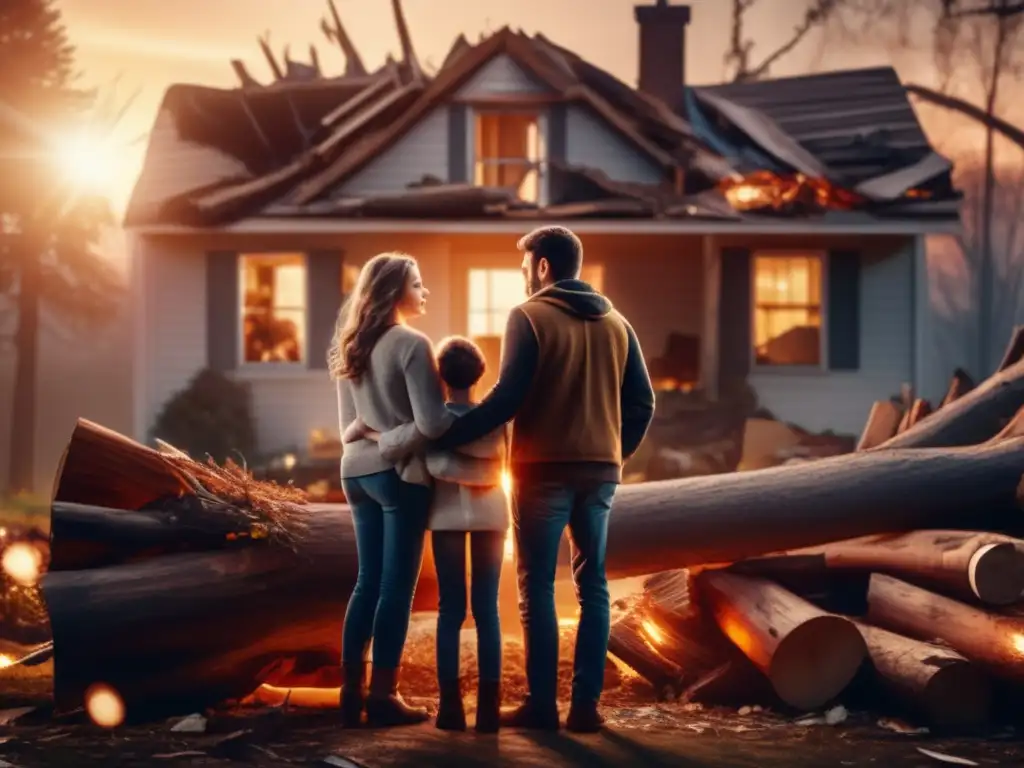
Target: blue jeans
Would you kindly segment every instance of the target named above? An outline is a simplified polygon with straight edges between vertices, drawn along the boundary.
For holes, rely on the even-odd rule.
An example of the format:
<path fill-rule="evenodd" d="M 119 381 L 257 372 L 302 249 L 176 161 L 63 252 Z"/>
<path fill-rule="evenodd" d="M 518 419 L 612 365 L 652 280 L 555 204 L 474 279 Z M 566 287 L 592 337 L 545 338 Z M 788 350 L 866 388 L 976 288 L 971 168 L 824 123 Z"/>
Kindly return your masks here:
<path fill-rule="evenodd" d="M 512 495 L 513 518 L 518 559 L 518 574 L 521 618 L 524 630 L 527 681 L 531 702 L 543 710 L 556 707 L 559 646 L 558 627 L 554 596 L 554 585 L 559 547 L 564 529 L 569 526 L 573 579 L 581 611 L 575 650 L 572 696 L 574 702 L 596 704 L 602 692 L 610 626 L 610 608 L 605 563 L 609 514 L 617 483 L 599 483 L 578 486 L 552 482 L 516 483 Z"/>
<path fill-rule="evenodd" d="M 466 617 L 466 536 L 470 540 L 471 572 L 470 603 L 476 627 L 479 680 L 498 683 L 501 678 L 502 642 L 498 609 L 498 595 L 505 534 L 492 531 L 432 531 L 432 544 L 439 589 L 439 610 L 437 623 L 436 652 L 438 680 L 444 682 L 459 680 L 460 632 Z"/>
<path fill-rule="evenodd" d="M 342 659 L 344 664 L 360 664 L 366 659 L 368 645 L 373 641 L 373 665 L 387 669 L 395 669 L 399 666 L 407 635 L 414 593 L 422 562 L 424 538 L 432 491 L 429 487 L 402 482 L 394 470 L 343 480 L 343 487 L 351 508 L 358 555 L 357 581 L 347 606 L 343 631 Z"/>

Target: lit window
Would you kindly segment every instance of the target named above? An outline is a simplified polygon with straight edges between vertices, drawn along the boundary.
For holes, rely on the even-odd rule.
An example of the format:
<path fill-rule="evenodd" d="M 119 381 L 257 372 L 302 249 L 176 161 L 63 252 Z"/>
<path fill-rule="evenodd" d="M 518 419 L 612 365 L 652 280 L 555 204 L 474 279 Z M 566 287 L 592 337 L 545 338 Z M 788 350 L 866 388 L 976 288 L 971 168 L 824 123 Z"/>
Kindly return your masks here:
<path fill-rule="evenodd" d="M 307 272 L 304 256 L 297 254 L 241 255 L 240 262 L 240 280 L 243 363 L 302 363 L 306 354 L 307 295 Z"/>
<path fill-rule="evenodd" d="M 468 328 L 470 337 L 503 336 L 510 310 L 525 300 L 524 277 L 520 269 L 469 269 Z"/>
<path fill-rule="evenodd" d="M 542 168 L 546 153 L 537 113 L 476 112 L 475 119 L 474 183 L 478 186 L 509 188 L 515 190 L 520 199 L 532 203 L 540 203 L 542 194 Z"/>
<path fill-rule="evenodd" d="M 782 256 L 770 255 L 754 257 L 754 341 L 755 363 L 760 366 L 821 366 L 823 362 L 822 343 L 822 286 L 823 262 L 821 256 Z"/>

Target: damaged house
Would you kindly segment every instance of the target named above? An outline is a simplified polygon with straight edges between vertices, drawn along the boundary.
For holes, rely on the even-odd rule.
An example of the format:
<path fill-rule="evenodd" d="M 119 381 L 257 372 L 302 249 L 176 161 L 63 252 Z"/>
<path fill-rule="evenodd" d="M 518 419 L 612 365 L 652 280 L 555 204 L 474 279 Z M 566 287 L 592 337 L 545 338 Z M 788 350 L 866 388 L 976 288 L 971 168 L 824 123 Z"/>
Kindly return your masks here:
<path fill-rule="evenodd" d="M 344 76 L 324 76 L 317 65 L 287 61 L 272 84 L 259 84 L 236 62 L 242 85 L 232 91 L 177 84 L 165 94 L 127 217 L 134 255 L 137 314 L 135 437 L 145 438 L 163 404 L 206 366 L 250 383 L 261 452 L 307 445 L 311 434 L 336 432 L 336 405 L 324 358 L 338 310 L 364 262 L 380 251 L 403 250 L 416 256 L 433 297 L 419 327 L 435 339 L 457 332 L 477 339 L 495 368 L 508 309 L 523 299 L 516 239 L 541 223 L 564 223 L 582 235 L 586 250 L 585 279 L 604 291 L 634 324 L 659 388 L 701 390 L 711 401 L 745 381 L 775 416 L 814 431 L 859 432 L 872 402 L 921 383 L 928 366 L 925 237 L 958 229 L 958 197 L 950 182 L 950 163 L 931 149 L 893 69 L 876 68 L 710 87 L 689 87 L 682 76 L 690 8 L 659 1 L 634 9 L 640 40 L 640 87 L 632 88 L 544 36 L 503 29 L 473 44 L 460 36 L 433 76 L 420 69 L 398 2 L 394 3 L 403 56 L 370 73 L 338 22 L 336 35 L 349 61 Z"/>

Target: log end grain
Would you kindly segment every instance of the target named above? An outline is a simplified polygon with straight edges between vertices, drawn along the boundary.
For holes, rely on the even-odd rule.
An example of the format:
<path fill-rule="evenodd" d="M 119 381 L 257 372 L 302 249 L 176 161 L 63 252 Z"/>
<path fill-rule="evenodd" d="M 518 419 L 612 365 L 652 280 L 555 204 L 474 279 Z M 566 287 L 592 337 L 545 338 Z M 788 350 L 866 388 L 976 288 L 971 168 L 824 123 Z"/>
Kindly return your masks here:
<path fill-rule="evenodd" d="M 800 709 L 810 710 L 820 707 L 835 698 L 850 684 L 867 656 L 867 648 L 860 633 L 852 622 L 840 616 L 821 615 L 802 623 L 782 639 L 771 660 L 768 676 L 776 692 L 784 702 Z"/>
<path fill-rule="evenodd" d="M 926 717 L 932 726 L 943 729 L 959 729 L 976 727 L 989 722 L 992 708 L 992 691 L 988 680 L 978 668 L 966 660 L 957 661 L 939 660 L 948 662 L 933 675 L 927 684 L 922 699 Z"/>
<path fill-rule="evenodd" d="M 983 602 L 990 605 L 1009 605 L 1019 600 L 1024 592 L 1024 553 L 1011 542 L 987 544 L 979 548 L 970 559 L 968 567 L 968 574 L 971 591 Z"/>

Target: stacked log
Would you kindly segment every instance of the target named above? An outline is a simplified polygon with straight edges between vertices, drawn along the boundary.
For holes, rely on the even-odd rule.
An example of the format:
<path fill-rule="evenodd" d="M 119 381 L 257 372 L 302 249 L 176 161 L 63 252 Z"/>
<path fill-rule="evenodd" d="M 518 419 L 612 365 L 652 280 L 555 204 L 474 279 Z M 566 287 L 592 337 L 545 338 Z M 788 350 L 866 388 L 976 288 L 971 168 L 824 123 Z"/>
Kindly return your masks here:
<path fill-rule="evenodd" d="M 842 697 L 861 666 L 870 671 L 874 687 L 899 699 L 935 725 L 968 725 L 988 718 L 989 687 L 994 679 L 1024 685 L 1024 621 L 1014 613 L 1024 587 L 1024 543 L 1013 536 L 1021 530 L 1024 456 L 1024 330 L 1018 330 L 997 373 L 977 386 L 958 371 L 938 408 L 913 399 L 906 413 L 894 403 L 875 403 L 856 452 L 813 462 L 742 473 L 623 486 L 610 522 L 607 565 L 610 577 L 649 575 L 641 601 L 613 629 L 612 653 L 650 680 L 661 695 L 711 699 L 758 687 L 735 682 L 755 680 L 781 705 L 812 710 Z M 52 509 L 51 569 L 43 585 L 53 627 L 56 701 L 64 709 L 80 706 L 86 688 L 99 681 L 116 688 L 132 713 L 186 712 L 246 694 L 273 677 L 286 658 L 295 668 L 338 663 L 341 619 L 357 571 L 351 517 L 343 505 L 306 505 L 290 491 L 257 484 L 244 474 L 201 466 L 170 450 L 154 451 L 86 421 L 79 421 L 62 462 Z M 423 569 L 415 607 L 437 606 L 430 562 Z"/>

